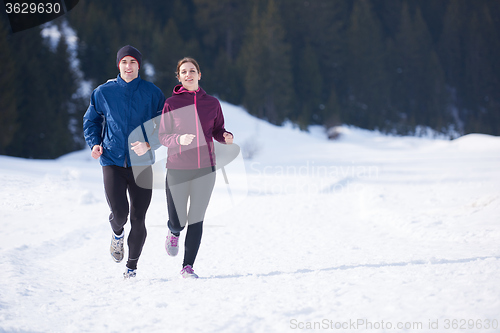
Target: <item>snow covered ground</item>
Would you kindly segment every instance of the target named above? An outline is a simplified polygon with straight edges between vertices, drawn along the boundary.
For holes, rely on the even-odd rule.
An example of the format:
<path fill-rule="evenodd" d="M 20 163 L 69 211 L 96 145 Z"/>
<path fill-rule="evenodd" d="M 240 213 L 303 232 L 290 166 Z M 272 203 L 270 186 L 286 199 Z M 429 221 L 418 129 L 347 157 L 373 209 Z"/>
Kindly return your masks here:
<path fill-rule="evenodd" d="M 236 201 L 233 207 L 220 176 L 207 219 L 202 243 L 195 267 L 201 279 L 188 281 L 178 278 L 182 257 L 169 258 L 164 249 L 167 217 L 164 192 L 156 188 L 147 218 L 148 236 L 135 280 L 123 280 L 124 262 L 116 265 L 109 256 L 110 229 L 107 219 L 109 211 L 103 194 L 101 168 L 86 150 L 48 161 L 30 160 L 0 156 L 0 332 L 286 332 L 307 331 L 428 332 L 500 332 L 500 138 L 476 134 L 449 141 L 409 137 L 392 137 L 358 129 L 343 127 L 341 140 L 329 142 L 318 128 L 306 134 L 290 126 L 276 127 L 251 117 L 239 108 L 223 103 L 227 126 L 233 133 L 245 156 L 244 168 L 227 168 L 232 192 Z"/>

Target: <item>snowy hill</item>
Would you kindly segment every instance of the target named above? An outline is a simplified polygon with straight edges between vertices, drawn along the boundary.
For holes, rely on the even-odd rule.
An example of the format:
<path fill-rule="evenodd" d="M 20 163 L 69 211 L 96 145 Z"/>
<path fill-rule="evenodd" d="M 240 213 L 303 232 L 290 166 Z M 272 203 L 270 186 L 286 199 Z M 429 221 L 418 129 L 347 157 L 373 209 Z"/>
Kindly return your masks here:
<path fill-rule="evenodd" d="M 109 256 L 110 229 L 107 219 L 109 212 L 103 191 L 101 168 L 85 149 L 50 161 L 30 160 L 0 156 L 0 332 L 286 332 L 319 330 L 389 332 L 457 332 L 463 323 L 468 332 L 500 332 L 500 138 L 475 134 L 451 141 L 389 136 L 344 126 L 339 141 L 331 141 L 317 128 L 306 134 L 291 126 L 277 127 L 252 117 L 240 108 L 222 102 L 228 130 L 232 131 L 245 156 L 227 167 L 233 197 L 219 176 L 196 265 L 200 279 L 187 281 L 178 278 L 182 257 L 169 258 L 164 249 L 167 216 L 164 191 L 156 188 L 147 218 L 148 236 L 135 280 L 123 281 L 124 263 L 115 264 Z"/>

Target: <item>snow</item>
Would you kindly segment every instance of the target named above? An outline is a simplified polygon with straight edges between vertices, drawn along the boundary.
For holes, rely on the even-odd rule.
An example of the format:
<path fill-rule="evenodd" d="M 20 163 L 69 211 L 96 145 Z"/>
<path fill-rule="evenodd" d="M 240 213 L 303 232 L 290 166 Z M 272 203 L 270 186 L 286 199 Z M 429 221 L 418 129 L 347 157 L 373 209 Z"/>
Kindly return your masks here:
<path fill-rule="evenodd" d="M 135 280 L 122 280 L 125 263 L 115 264 L 109 254 L 111 230 L 107 221 L 109 211 L 103 192 L 101 168 L 87 150 L 72 153 L 55 160 L 32 160 L 0 156 L 0 332 L 279 332 L 312 331 L 429 332 L 500 332 L 500 138 L 473 133 L 452 141 L 426 138 L 388 136 L 350 127 L 342 127 L 340 140 L 330 141 L 317 126 L 307 133 L 291 126 L 277 127 L 252 117 L 239 107 L 222 103 L 228 129 L 235 133 L 235 142 L 252 152 L 245 161 L 240 158 L 227 167 L 232 192 L 236 200 L 233 205 L 219 174 L 195 268 L 200 280 L 183 280 L 178 278 L 183 255 L 169 258 L 164 249 L 167 214 L 163 189 L 155 189 L 147 218 L 148 235 Z M 466 329 L 452 328 L 453 320 Z"/>

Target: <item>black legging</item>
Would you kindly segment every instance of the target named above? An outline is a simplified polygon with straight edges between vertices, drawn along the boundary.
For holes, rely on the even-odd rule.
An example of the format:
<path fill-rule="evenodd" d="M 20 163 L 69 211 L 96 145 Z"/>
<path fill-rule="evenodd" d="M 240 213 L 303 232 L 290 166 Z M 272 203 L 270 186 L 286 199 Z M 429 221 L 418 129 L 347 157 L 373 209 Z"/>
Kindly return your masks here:
<path fill-rule="evenodd" d="M 204 216 L 215 184 L 215 175 L 214 168 L 210 167 L 207 168 L 188 170 L 167 169 L 166 188 L 167 206 L 169 218 L 168 223 L 168 227 L 174 234 L 179 235 L 188 223 L 187 233 L 185 240 L 185 249 L 183 265 L 193 265 L 196 258 L 202 237 Z M 190 203 L 188 211 L 187 205 L 188 198 Z"/>
<path fill-rule="evenodd" d="M 147 233 L 145 225 L 145 219 L 146 213 L 151 201 L 152 193 L 152 187 L 146 188 L 142 188 L 136 184 L 148 184 L 152 182 L 152 172 L 150 167 L 145 169 L 135 181 L 132 168 L 126 168 L 115 166 L 103 166 L 103 176 L 106 198 L 111 211 L 109 219 L 113 232 L 117 235 L 121 234 L 130 211 L 130 217 L 131 229 L 128 238 L 128 245 L 129 249 L 127 267 L 133 269 L 137 269 L 137 263 L 144 245 Z M 127 196 L 127 189 L 130 200 L 130 206 Z"/>

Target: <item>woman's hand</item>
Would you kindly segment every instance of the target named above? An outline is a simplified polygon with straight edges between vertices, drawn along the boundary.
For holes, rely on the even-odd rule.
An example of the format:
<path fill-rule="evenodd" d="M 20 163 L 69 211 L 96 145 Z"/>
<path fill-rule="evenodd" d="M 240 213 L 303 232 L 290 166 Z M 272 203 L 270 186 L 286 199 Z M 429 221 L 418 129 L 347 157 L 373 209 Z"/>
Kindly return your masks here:
<path fill-rule="evenodd" d="M 195 137 L 195 135 L 191 134 L 184 134 L 179 137 L 179 143 L 182 145 L 187 145 L 191 144 L 191 143 Z"/>
<path fill-rule="evenodd" d="M 151 149 L 150 145 L 146 142 L 141 142 L 137 141 L 133 143 L 131 143 L 132 148 L 130 149 L 132 150 L 139 156 L 140 156 L 144 155 L 147 151 Z"/>
<path fill-rule="evenodd" d="M 91 152 L 91 156 L 95 159 L 98 159 L 103 153 L 103 147 L 99 145 L 94 145 Z"/>
<path fill-rule="evenodd" d="M 232 144 L 233 142 L 233 135 L 227 132 L 226 131 L 223 135 L 223 136 L 225 140 L 226 144 Z"/>

